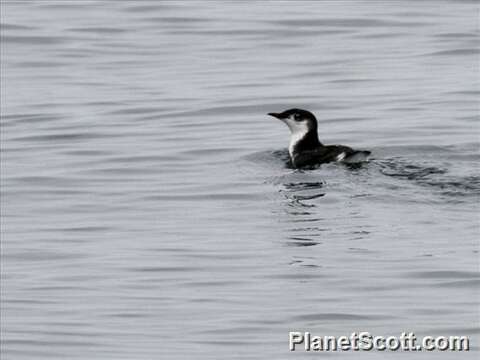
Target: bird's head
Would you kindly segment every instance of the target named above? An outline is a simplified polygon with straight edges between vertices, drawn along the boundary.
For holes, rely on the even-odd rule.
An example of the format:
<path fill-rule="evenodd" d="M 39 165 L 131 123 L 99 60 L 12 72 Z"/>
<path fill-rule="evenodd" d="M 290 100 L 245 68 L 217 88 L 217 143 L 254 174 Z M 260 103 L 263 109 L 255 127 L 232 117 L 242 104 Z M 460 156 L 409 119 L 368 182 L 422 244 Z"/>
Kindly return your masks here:
<path fill-rule="evenodd" d="M 272 116 L 280 120 L 286 124 L 289 128 L 293 136 L 294 135 L 301 134 L 305 134 L 313 131 L 317 132 L 317 121 L 315 117 L 311 112 L 300 109 L 294 108 L 278 113 L 268 113 L 268 115 Z"/>

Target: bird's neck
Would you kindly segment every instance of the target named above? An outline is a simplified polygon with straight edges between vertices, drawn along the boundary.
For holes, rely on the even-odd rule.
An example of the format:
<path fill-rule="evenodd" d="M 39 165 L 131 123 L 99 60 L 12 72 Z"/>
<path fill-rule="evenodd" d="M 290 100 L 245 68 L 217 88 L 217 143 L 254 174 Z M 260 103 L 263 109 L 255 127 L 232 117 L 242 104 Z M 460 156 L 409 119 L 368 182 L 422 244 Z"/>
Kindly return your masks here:
<path fill-rule="evenodd" d="M 289 150 L 290 155 L 293 156 L 294 152 L 298 151 L 299 148 L 303 150 L 312 150 L 324 145 L 319 141 L 316 129 L 315 130 L 311 130 L 307 132 L 298 132 L 291 135 Z"/>

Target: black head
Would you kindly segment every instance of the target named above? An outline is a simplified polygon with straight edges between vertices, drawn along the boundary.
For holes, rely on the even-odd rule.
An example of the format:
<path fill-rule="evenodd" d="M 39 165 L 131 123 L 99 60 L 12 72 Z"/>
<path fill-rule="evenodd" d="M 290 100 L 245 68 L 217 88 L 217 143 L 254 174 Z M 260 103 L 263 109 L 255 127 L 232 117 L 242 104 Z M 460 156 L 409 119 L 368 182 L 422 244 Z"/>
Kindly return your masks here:
<path fill-rule="evenodd" d="M 292 133 L 316 131 L 317 129 L 317 121 L 315 117 L 311 112 L 300 109 L 294 108 L 278 113 L 268 113 L 268 115 L 272 116 L 286 123 L 286 124 L 290 129 Z"/>

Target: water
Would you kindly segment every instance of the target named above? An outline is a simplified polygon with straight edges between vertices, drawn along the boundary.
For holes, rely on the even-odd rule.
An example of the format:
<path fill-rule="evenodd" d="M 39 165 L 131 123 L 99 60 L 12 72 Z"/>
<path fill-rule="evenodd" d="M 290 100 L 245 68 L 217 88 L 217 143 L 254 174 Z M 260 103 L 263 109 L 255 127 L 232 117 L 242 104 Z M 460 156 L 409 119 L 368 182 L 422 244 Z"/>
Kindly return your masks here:
<path fill-rule="evenodd" d="M 287 359 L 313 354 L 288 352 L 288 331 L 309 331 L 317 335 L 344 335 L 364 330 L 376 335 L 397 335 L 406 330 L 421 335 L 469 335 L 472 349 L 461 358 L 477 358 L 479 342 L 479 128 L 479 4 L 473 1 L 411 2 L 202 2 L 11 1 L 2 3 L 1 85 L 2 145 L 2 283 L 2 359 Z M 265 113 L 293 107 L 307 108 L 318 116 L 320 139 L 327 144 L 339 143 L 373 151 L 373 160 L 358 169 L 332 164 L 310 171 L 297 171 L 287 167 L 288 128 Z M 451 358 L 451 353 L 398 353 L 388 354 L 396 358 Z M 383 352 L 315 354 L 333 357 L 383 357 Z"/>

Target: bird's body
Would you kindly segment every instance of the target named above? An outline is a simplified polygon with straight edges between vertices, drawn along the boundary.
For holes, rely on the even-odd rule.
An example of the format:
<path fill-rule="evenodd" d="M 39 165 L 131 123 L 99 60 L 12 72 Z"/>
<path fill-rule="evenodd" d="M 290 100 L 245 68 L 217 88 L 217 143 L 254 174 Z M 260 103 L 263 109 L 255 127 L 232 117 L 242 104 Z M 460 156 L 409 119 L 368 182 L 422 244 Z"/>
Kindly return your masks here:
<path fill-rule="evenodd" d="M 284 122 L 290 128 L 291 134 L 289 149 L 290 158 L 294 167 L 298 168 L 315 166 L 324 163 L 339 161 L 349 163 L 358 163 L 366 160 L 370 154 L 370 151 L 354 150 L 349 147 L 341 145 L 324 145 L 318 140 L 317 127 L 317 121 L 314 115 L 306 110 L 296 109 L 292 109 L 279 113 L 268 113 L 273 116 Z"/>
<path fill-rule="evenodd" d="M 327 163 L 337 161 L 337 162 L 354 163 L 365 161 L 370 154 L 370 151 L 358 150 L 354 150 L 350 147 L 339 145 L 328 145 L 326 146 L 321 146 L 313 150 L 295 151 L 290 156 L 293 165 L 298 168 L 302 167 L 319 165 L 323 163 Z"/>

